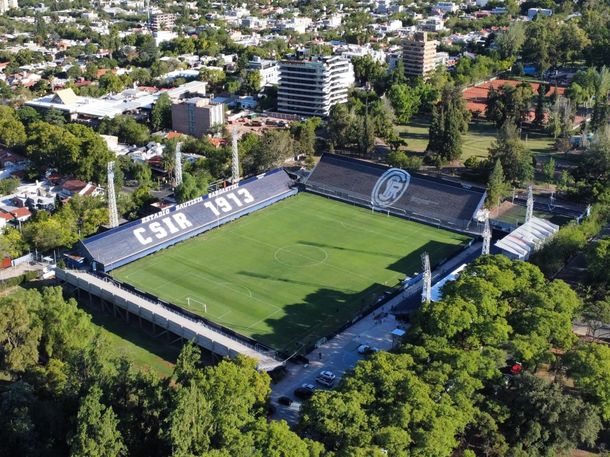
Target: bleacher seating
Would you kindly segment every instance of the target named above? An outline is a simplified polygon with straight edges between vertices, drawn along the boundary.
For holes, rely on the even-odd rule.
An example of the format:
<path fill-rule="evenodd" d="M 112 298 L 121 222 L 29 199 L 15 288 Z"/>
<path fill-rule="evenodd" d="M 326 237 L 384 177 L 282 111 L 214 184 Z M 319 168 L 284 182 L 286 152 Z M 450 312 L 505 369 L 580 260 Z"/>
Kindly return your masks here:
<path fill-rule="evenodd" d="M 79 243 L 80 252 L 90 263 L 95 262 L 95 269 L 99 271 L 108 271 L 166 247 L 194 236 L 276 202 L 297 192 L 290 177 L 281 168 L 267 173 L 240 182 L 240 183 L 198 198 L 189 202 L 174 206 L 152 215 L 91 237 Z"/>
<path fill-rule="evenodd" d="M 389 211 L 408 217 L 459 229 L 466 229 L 470 222 L 483 203 L 485 196 L 485 189 L 469 186 L 464 186 L 459 183 L 430 177 L 424 175 L 411 173 L 410 183 L 405 193 Z M 360 160 L 329 154 L 325 154 L 306 181 L 306 189 L 367 206 L 371 204 L 371 193 L 376 183 L 383 173 L 387 171 L 388 167 Z"/>

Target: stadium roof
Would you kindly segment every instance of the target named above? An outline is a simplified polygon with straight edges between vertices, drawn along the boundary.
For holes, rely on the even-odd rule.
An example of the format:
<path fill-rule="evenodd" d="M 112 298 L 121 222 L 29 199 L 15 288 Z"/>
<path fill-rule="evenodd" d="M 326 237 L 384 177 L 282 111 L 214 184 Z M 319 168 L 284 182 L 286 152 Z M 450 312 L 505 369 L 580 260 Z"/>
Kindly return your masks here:
<path fill-rule="evenodd" d="M 559 230 L 559 226 L 548 221 L 537 217 L 532 217 L 529 221 L 520 226 L 508 235 L 495 243 L 496 247 L 501 250 L 503 254 L 511 258 L 525 260 L 549 239 Z"/>
<path fill-rule="evenodd" d="M 409 183 L 403 195 L 389 208 L 393 213 L 434 224 L 440 224 L 462 230 L 467 230 L 471 221 L 483 204 L 486 194 L 484 189 L 460 183 L 419 174 L 411 173 Z M 380 177 L 391 168 L 362 160 L 329 154 L 324 154 L 306 181 L 306 186 L 312 191 L 334 196 L 369 206 L 373 190 Z"/>
<path fill-rule="evenodd" d="M 436 283 L 431 289 L 431 301 L 440 301 L 442 298 L 442 290 L 444 286 L 447 282 L 455 281 L 459 276 L 462 271 L 466 268 L 467 264 L 463 264 L 451 272 L 446 276 Z"/>
<path fill-rule="evenodd" d="M 236 184 L 181 204 L 165 208 L 159 212 L 85 239 L 79 243 L 79 249 L 83 255 L 99 264 L 99 268 L 107 271 L 193 236 L 274 202 L 283 196 L 296 191 L 291 188 L 292 180 L 283 169 L 277 169 L 264 174 L 249 178 Z"/>

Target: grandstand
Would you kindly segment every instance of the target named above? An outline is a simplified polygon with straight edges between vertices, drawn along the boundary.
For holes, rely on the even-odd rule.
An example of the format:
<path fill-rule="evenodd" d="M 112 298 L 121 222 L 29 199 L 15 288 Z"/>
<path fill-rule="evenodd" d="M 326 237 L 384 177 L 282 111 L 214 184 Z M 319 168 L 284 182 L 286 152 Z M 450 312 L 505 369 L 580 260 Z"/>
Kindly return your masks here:
<path fill-rule="evenodd" d="M 106 272 L 184 240 L 231 221 L 276 202 L 298 192 L 292 186 L 293 182 L 284 170 L 277 169 L 264 174 L 244 180 L 239 183 L 187 202 L 163 210 L 152 215 L 89 238 L 79 243 L 79 250 L 92 266 L 94 270 Z"/>
<path fill-rule="evenodd" d="M 394 214 L 427 223 L 469 232 L 472 219 L 482 207 L 486 195 L 484 189 L 418 174 L 411 174 L 410 182 L 405 192 L 397 202 L 387 209 Z M 360 160 L 329 154 L 324 154 L 304 185 L 308 191 L 371 207 L 371 193 L 380 177 L 387 171 L 388 167 Z"/>

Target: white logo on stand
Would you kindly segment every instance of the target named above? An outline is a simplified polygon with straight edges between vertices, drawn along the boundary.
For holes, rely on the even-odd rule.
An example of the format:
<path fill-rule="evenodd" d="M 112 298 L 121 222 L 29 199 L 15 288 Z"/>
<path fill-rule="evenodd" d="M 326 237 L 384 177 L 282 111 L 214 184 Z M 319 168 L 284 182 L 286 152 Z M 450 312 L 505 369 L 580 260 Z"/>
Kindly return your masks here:
<path fill-rule="evenodd" d="M 377 181 L 372 191 L 371 198 L 372 207 L 383 208 L 390 206 L 398 201 L 404 194 L 410 182 L 411 177 L 409 173 L 401 169 L 395 168 L 391 168 L 384 173 Z"/>

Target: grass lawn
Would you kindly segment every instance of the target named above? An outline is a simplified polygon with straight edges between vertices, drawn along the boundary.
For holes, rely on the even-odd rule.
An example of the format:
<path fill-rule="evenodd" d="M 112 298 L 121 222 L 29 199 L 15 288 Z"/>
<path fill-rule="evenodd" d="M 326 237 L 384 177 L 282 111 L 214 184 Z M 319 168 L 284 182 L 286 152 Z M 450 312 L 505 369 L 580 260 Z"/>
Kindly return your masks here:
<path fill-rule="evenodd" d="M 473 156 L 484 158 L 488 157 L 488 151 L 490 147 L 495 140 L 497 135 L 497 129 L 492 123 L 480 121 L 470 123 L 468 132 L 464 135 L 463 154 L 461 160 L 463 161 Z M 429 119 L 421 117 L 413 119 L 407 126 L 397 126 L 397 130 L 400 136 L 407 141 L 407 152 L 423 153 L 427 147 L 428 139 Z M 535 154 L 548 153 L 552 151 L 552 147 L 554 142 L 552 138 L 535 132 L 527 132 L 527 136 L 522 137 L 526 142 L 527 147 Z"/>
<path fill-rule="evenodd" d="M 108 340 L 113 351 L 116 355 L 125 357 L 133 363 L 140 370 L 154 372 L 161 376 L 166 377 L 170 376 L 179 353 L 179 348 L 171 345 L 164 337 L 156 339 L 144 331 L 100 311 L 93 311 L 86 309 L 88 313 L 92 315 L 92 322 Z"/>
<path fill-rule="evenodd" d="M 429 253 L 433 264 L 452 255 L 467 238 L 461 235 L 393 217 L 310 194 L 302 193 L 265 209 L 167 249 L 146 257 L 112 272 L 115 277 L 277 349 L 290 350 L 298 348 L 301 342 L 312 343 L 351 320 L 359 311 L 376 301 L 384 291 L 397 284 L 399 280 L 420 270 L 420 254 L 424 249 Z"/>

